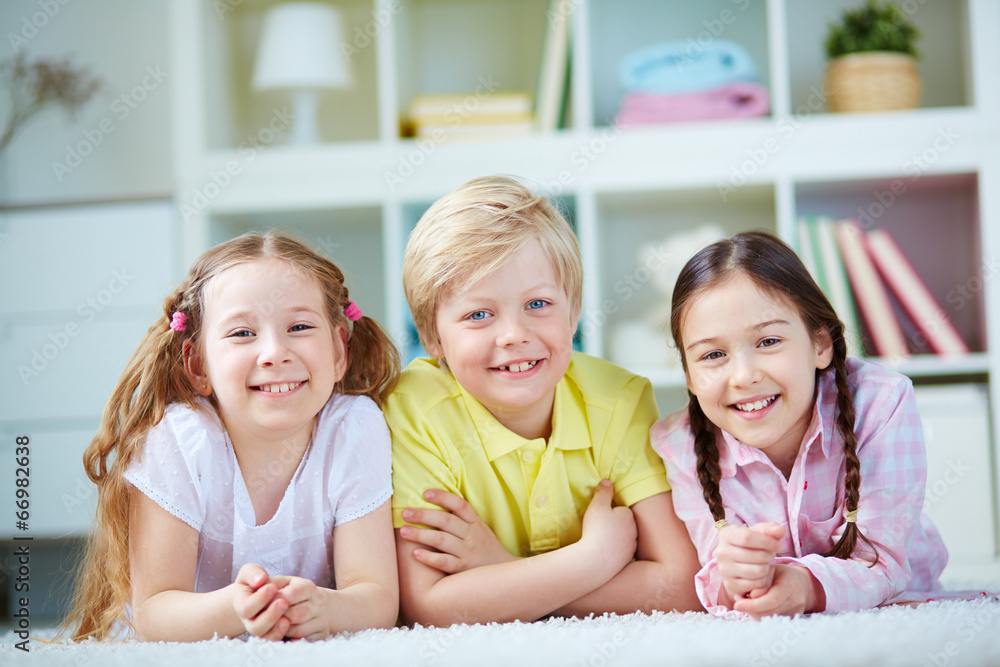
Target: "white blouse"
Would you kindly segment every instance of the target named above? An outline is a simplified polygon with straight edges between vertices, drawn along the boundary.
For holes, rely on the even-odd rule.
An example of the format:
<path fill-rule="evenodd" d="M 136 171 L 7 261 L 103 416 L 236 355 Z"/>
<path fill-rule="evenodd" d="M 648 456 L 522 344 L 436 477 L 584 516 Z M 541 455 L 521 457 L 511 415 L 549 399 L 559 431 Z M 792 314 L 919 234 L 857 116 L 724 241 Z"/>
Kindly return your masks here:
<path fill-rule="evenodd" d="M 202 399 L 200 411 L 180 402 L 167 407 L 162 420 L 151 429 L 141 451 L 137 451 L 125 472 L 125 479 L 158 505 L 200 532 L 195 592 L 209 592 L 232 584 L 242 566 L 254 562 L 273 574 L 301 576 L 321 586 L 333 588 L 333 528 L 372 512 L 392 496 L 390 436 L 381 411 L 370 398 L 334 394 L 317 418 L 312 439 L 272 519 L 258 527 L 246 483 L 243 476 L 228 437 L 211 405 Z"/>

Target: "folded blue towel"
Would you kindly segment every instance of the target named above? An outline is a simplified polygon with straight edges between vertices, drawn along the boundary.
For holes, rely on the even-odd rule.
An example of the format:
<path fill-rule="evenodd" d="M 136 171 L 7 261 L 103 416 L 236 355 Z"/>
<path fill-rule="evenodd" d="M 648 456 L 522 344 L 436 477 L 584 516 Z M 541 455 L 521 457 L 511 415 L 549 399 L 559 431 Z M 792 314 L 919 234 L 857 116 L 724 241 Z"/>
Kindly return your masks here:
<path fill-rule="evenodd" d="M 677 40 L 650 45 L 630 53 L 623 57 L 619 65 L 619 79 L 626 92 L 648 92 L 668 94 L 693 92 L 737 82 L 754 82 L 758 80 L 757 68 L 746 50 L 738 43 L 727 40 L 716 40 L 704 47 L 692 40 L 685 41 Z"/>

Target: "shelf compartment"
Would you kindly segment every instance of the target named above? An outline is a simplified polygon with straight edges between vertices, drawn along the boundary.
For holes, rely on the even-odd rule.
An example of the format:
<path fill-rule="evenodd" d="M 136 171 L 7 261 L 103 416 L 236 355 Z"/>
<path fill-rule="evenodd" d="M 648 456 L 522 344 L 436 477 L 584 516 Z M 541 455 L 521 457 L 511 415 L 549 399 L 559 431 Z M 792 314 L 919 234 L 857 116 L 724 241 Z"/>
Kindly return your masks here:
<path fill-rule="evenodd" d="M 667 41 L 679 40 L 688 43 L 694 54 L 702 52 L 718 40 L 734 41 L 744 47 L 754 62 L 762 85 L 769 89 L 769 69 L 767 16 L 764 2 L 734 2 L 730 0 L 707 0 L 697 3 L 672 0 L 652 3 L 642 0 L 593 0 L 589 6 L 590 27 L 589 32 L 593 98 L 593 117 L 595 126 L 612 125 L 625 92 L 619 82 L 618 68 L 620 60 L 629 53 L 645 46 Z"/>
<path fill-rule="evenodd" d="M 534 97 L 538 83 L 543 41 L 547 23 L 546 11 L 549 3 L 538 0 L 478 0 L 474 2 L 458 2 L 454 0 L 411 0 L 402 4 L 402 9 L 394 20 L 396 30 L 398 117 L 403 120 L 413 97 L 419 94 L 438 93 L 476 93 L 487 96 L 494 91 L 527 91 Z"/>
<path fill-rule="evenodd" d="M 800 183 L 795 186 L 795 205 L 798 216 L 828 216 L 836 219 L 855 218 L 864 229 L 885 228 L 891 233 L 972 351 L 985 351 L 985 309 L 983 295 L 983 281 L 991 270 L 981 249 L 978 204 L 978 176 L 969 173 L 928 175 L 905 173 L 898 178 L 828 182 Z M 907 316 L 893 304 L 913 353 L 930 352 L 920 341 Z M 867 352 L 872 353 L 868 337 L 865 342 Z"/>
<path fill-rule="evenodd" d="M 775 189 L 772 185 L 745 185 L 723 201 L 715 188 L 598 193 L 596 197 L 597 237 L 600 249 L 597 273 L 586 276 L 589 281 L 597 281 L 597 310 L 584 311 L 581 323 L 585 337 L 594 339 L 594 349 L 603 357 L 630 368 L 679 368 L 679 357 L 669 344 L 669 298 L 677 275 L 690 256 L 711 242 L 738 232 L 758 229 L 776 232 Z M 711 224 L 716 226 L 722 235 L 694 232 Z M 669 239 L 674 239 L 675 246 L 661 247 Z M 686 242 L 677 242 L 678 235 L 687 236 Z"/>
<path fill-rule="evenodd" d="M 350 208 L 266 211 L 238 214 L 217 215 L 212 218 L 210 242 L 212 246 L 249 231 L 279 230 L 307 244 L 320 254 L 331 260 L 343 271 L 350 296 L 368 316 L 384 324 L 387 311 L 387 304 L 383 243 L 382 211 L 379 206 Z"/>
<path fill-rule="evenodd" d="M 956 0 L 952 2 L 920 2 L 914 1 L 896 3 L 915 24 L 921 35 L 916 45 L 921 56 L 917 63 L 922 82 L 921 108 L 972 105 L 971 64 L 969 32 L 965 27 L 968 21 L 968 0 Z M 861 5 L 857 0 L 831 0 L 823 3 L 807 2 L 787 2 L 788 54 L 791 112 L 797 114 L 823 112 L 826 108 L 819 106 L 824 96 L 822 91 L 826 60 L 824 45 L 830 23 L 838 21 L 843 11 Z"/>
<path fill-rule="evenodd" d="M 260 145 L 277 145 L 285 143 L 290 126 L 291 97 L 285 93 L 273 91 L 256 92 L 252 88 L 253 71 L 264 15 L 277 2 L 273 0 L 248 0 L 238 3 L 199 3 L 202 42 L 204 50 L 201 75 L 197 80 L 202 87 L 204 108 L 199 110 L 206 129 L 206 146 L 198 148 L 212 150 Z M 343 46 L 352 46 L 350 64 L 352 83 L 348 89 L 321 92 L 318 114 L 318 129 L 322 142 L 373 140 L 379 138 L 375 39 L 357 41 L 357 31 L 371 30 L 375 15 L 372 0 L 340 0 L 327 3 L 339 9 L 343 18 Z"/>

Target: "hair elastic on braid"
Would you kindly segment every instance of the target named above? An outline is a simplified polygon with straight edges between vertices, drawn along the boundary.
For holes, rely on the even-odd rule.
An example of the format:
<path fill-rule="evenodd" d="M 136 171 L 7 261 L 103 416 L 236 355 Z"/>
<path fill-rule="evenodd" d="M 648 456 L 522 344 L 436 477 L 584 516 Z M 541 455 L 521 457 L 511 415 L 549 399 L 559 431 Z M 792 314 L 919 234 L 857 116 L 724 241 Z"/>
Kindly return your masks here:
<path fill-rule="evenodd" d="M 858 510 L 857 509 L 846 512 L 846 521 L 852 523 L 857 523 L 857 518 Z"/>

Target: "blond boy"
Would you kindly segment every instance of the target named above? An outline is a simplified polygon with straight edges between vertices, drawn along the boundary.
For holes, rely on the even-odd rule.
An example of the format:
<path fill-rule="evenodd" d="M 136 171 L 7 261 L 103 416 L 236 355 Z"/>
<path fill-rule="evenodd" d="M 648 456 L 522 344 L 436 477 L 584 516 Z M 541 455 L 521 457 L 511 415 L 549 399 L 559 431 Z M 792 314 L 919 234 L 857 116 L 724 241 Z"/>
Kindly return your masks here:
<path fill-rule="evenodd" d="M 648 431 L 658 414 L 649 382 L 608 363 L 571 350 L 581 309 L 582 271 L 578 246 L 570 226 L 544 198 L 535 196 L 512 178 L 488 177 L 469 182 L 431 206 L 412 233 L 404 257 L 403 284 L 421 341 L 434 358 L 412 361 L 384 408 L 393 438 L 393 510 L 400 575 L 400 608 L 404 621 L 435 625 L 537 619 L 549 614 L 570 615 L 660 609 L 700 609 L 692 582 L 699 562 L 682 523 L 676 517 L 661 461 L 648 445 Z"/>

